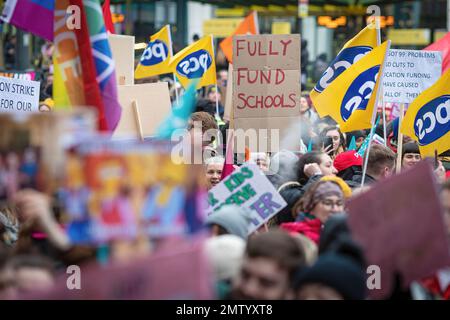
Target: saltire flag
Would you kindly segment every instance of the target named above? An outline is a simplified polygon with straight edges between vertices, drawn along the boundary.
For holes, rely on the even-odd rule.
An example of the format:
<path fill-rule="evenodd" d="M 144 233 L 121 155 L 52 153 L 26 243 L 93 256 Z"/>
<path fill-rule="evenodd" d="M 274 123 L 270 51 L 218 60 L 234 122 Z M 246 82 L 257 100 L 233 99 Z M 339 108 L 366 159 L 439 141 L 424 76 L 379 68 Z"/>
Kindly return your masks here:
<path fill-rule="evenodd" d="M 372 22 L 363 29 L 357 35 L 347 42 L 326 70 L 311 92 L 310 97 L 314 104 L 316 103 L 316 99 L 323 91 L 347 69 L 371 51 L 377 46 L 377 30 L 374 22 Z M 328 115 L 328 109 L 317 110 L 321 118 Z"/>
<path fill-rule="evenodd" d="M 97 76 L 97 81 L 100 88 L 104 108 L 103 112 L 99 115 L 100 123 L 103 126 L 99 129 L 106 131 L 114 131 L 121 117 L 121 107 L 118 101 L 116 77 L 115 74 L 115 63 L 112 57 L 112 53 L 109 45 L 108 36 L 105 27 L 101 8 L 99 0 L 83 0 L 83 4 L 85 9 L 87 24 L 89 31 L 93 56 L 95 64 Z"/>
<path fill-rule="evenodd" d="M 387 41 L 374 49 L 345 71 L 324 90 L 321 94 L 317 96 L 314 102 L 316 110 L 321 110 L 322 114 L 326 110 L 327 114 L 338 123 L 342 132 L 346 132 L 371 128 L 374 109 L 376 102 L 377 94 L 387 52 L 391 42 Z"/>
<path fill-rule="evenodd" d="M 173 57 L 171 33 L 170 25 L 167 25 L 151 36 L 148 44 L 142 55 L 139 63 L 135 71 L 135 78 L 139 79 L 162 74 L 172 73 L 169 63 L 171 58 Z"/>
<path fill-rule="evenodd" d="M 7 0 L 5 4 L 1 18 L 2 21 L 13 25 L 20 29 L 27 31 L 33 34 L 50 41 L 53 41 L 54 36 L 53 23 L 55 0 Z"/>
<path fill-rule="evenodd" d="M 215 59 L 213 45 L 213 37 L 211 35 L 203 38 L 180 51 L 170 60 L 170 69 L 177 77 L 184 88 L 187 88 L 191 81 L 195 79 L 199 79 L 197 89 L 206 86 L 216 84 L 216 72 Z"/>
<path fill-rule="evenodd" d="M 450 149 L 450 89 L 449 85 L 450 81 L 450 70 L 447 70 L 437 82 L 429 88 L 422 92 L 409 106 L 401 126 L 401 132 L 410 137 L 418 142 L 420 151 L 422 156 L 433 156 L 435 150 L 440 154 Z"/>
<path fill-rule="evenodd" d="M 253 11 L 240 23 L 236 29 L 233 34 L 221 41 L 219 45 L 225 56 L 230 63 L 232 63 L 233 47 L 233 36 L 238 35 L 255 35 L 259 34 L 258 16 L 256 11 Z"/>

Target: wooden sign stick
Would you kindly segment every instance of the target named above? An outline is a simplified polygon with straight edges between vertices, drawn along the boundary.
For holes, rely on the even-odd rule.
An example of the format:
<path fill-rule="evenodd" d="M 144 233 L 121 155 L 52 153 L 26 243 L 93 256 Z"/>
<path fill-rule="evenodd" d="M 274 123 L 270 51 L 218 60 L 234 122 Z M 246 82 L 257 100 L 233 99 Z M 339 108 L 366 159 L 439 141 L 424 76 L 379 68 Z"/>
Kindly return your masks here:
<path fill-rule="evenodd" d="M 138 109 L 138 105 L 136 100 L 133 100 L 132 103 L 132 107 L 134 111 L 136 122 L 137 127 L 139 135 L 140 140 L 142 141 L 144 140 L 144 136 L 142 127 L 140 115 Z"/>

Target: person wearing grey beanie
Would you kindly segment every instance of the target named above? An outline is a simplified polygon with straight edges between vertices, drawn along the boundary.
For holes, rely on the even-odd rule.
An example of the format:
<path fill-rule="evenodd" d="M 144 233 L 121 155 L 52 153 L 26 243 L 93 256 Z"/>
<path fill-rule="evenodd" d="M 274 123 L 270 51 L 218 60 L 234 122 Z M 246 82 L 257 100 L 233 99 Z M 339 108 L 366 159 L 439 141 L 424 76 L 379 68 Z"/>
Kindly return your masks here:
<path fill-rule="evenodd" d="M 248 231 L 250 224 L 251 218 L 250 211 L 246 208 L 240 207 L 236 205 L 227 205 L 220 208 L 220 209 L 208 216 L 205 222 L 206 226 L 211 228 L 214 235 L 231 234 L 238 236 L 245 240 L 247 239 L 248 235 Z"/>

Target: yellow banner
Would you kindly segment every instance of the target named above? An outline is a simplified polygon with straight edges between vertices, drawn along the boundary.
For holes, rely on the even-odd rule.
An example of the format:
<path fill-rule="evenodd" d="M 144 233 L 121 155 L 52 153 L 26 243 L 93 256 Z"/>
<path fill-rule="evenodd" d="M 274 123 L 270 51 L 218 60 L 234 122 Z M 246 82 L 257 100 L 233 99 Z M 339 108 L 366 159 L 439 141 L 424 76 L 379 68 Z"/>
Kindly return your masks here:
<path fill-rule="evenodd" d="M 426 45 L 430 44 L 431 40 L 431 33 L 430 29 L 389 29 L 387 36 L 391 41 L 393 45 Z"/>
<path fill-rule="evenodd" d="M 150 37 L 150 41 L 142 54 L 140 62 L 135 71 L 135 78 L 140 79 L 148 77 L 172 72 L 169 66 L 170 59 L 173 55 L 172 50 L 172 46 L 170 25 L 167 25 Z"/>
<path fill-rule="evenodd" d="M 191 45 L 178 52 L 170 61 L 170 68 L 176 75 L 183 87 L 186 88 L 193 79 L 200 79 L 197 88 L 199 88 L 210 85 L 216 84 L 216 70 L 213 45 L 213 38 L 211 35 L 203 38 Z"/>
<path fill-rule="evenodd" d="M 401 126 L 401 132 L 410 137 L 418 142 L 422 156 L 433 156 L 435 150 L 440 154 L 450 149 L 450 89 L 449 85 L 450 81 L 450 70 L 448 70 L 435 84 L 426 90 L 413 101 L 409 107 Z"/>

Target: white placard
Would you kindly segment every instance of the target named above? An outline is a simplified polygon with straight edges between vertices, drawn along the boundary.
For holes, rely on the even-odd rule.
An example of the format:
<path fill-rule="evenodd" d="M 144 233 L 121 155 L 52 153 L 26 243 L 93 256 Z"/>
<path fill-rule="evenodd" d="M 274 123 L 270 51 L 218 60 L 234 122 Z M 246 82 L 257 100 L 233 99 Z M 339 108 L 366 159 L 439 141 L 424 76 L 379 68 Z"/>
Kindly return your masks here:
<path fill-rule="evenodd" d="M 383 84 L 383 102 L 404 103 L 411 103 L 420 94 L 436 82 L 441 77 L 442 59 L 442 53 L 438 51 L 404 50 L 394 49 L 389 50 L 385 66 Z"/>
<path fill-rule="evenodd" d="M 286 206 L 287 204 L 256 164 L 247 163 L 234 172 L 209 191 L 208 198 L 209 205 L 206 211 L 208 215 L 217 210 L 222 206 L 228 204 L 234 204 L 248 208 L 251 213 L 251 223 L 247 234 L 251 234 Z"/>
<path fill-rule="evenodd" d="M 39 112 L 39 105 L 40 83 L 41 82 L 24 80 L 12 78 L 0 77 L 0 112 L 19 113 Z"/>

